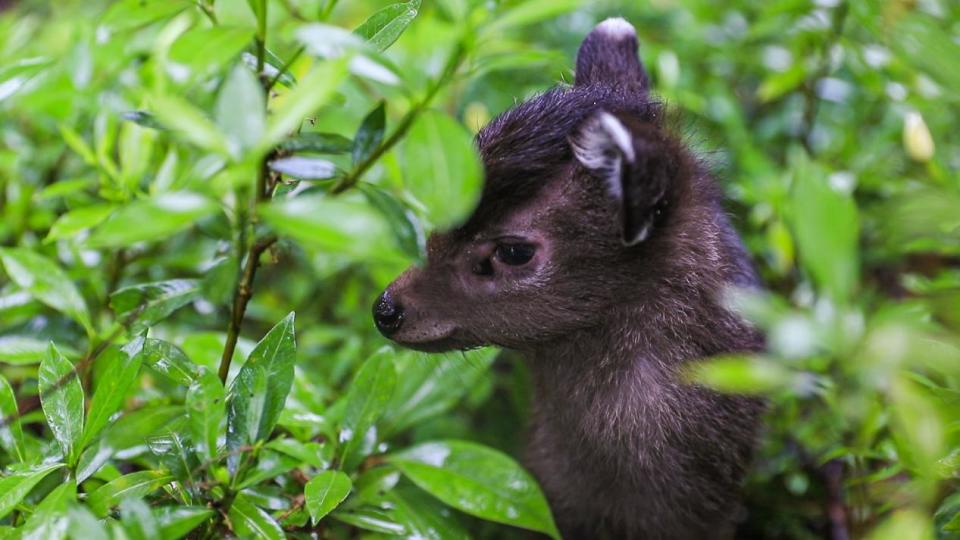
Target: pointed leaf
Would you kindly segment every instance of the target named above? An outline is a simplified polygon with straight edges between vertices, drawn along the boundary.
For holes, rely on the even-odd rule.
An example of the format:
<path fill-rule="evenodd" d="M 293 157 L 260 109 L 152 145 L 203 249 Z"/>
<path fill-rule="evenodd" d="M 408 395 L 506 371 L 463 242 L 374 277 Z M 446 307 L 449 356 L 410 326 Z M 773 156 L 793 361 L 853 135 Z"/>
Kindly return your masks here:
<path fill-rule="evenodd" d="M 393 351 L 388 347 L 384 347 L 375 353 L 366 361 L 357 374 L 347 393 L 344 414 L 339 434 L 341 467 L 348 471 L 352 471 L 363 457 L 362 452 L 365 439 L 369 431 L 383 414 L 396 386 L 396 373 L 392 361 Z"/>
<path fill-rule="evenodd" d="M 472 212 L 480 195 L 482 175 L 480 162 L 468 131 L 451 117 L 438 111 L 427 111 L 420 116 L 411 129 L 405 142 L 404 161 L 404 183 L 414 196 L 426 207 L 427 215 L 437 228 L 448 228 L 459 224 Z"/>
<path fill-rule="evenodd" d="M 44 256 L 25 248 L 0 248 L 0 260 L 11 280 L 39 301 L 69 316 L 85 327 L 88 331 L 92 330 L 89 314 L 85 302 L 78 289 L 63 270 L 55 263 Z"/>
<path fill-rule="evenodd" d="M 197 27 L 183 33 L 172 45 L 169 52 L 169 60 L 186 67 L 196 76 L 204 76 L 220 69 L 239 54 L 250 43 L 254 33 L 250 28 L 220 25 L 209 27 Z"/>
<path fill-rule="evenodd" d="M 69 518 L 67 514 L 70 505 L 76 501 L 77 486 L 75 482 L 71 480 L 60 485 L 51 492 L 41 501 L 20 530 L 22 539 L 39 540 L 56 540 L 66 538 L 69 527 Z"/>
<path fill-rule="evenodd" d="M 267 439 L 279 417 L 292 386 L 296 353 L 294 329 L 294 314 L 292 312 L 275 326 L 256 346 L 230 386 L 227 401 L 227 448 L 234 451 L 244 445 Z M 232 459 L 230 468 L 234 470 L 237 460 Z"/>
<path fill-rule="evenodd" d="M 8 515 L 16 506 L 19 502 L 23 500 L 36 485 L 51 472 L 63 467 L 63 463 L 44 466 L 29 472 L 20 473 L 0 478 L 0 520 Z"/>
<path fill-rule="evenodd" d="M 383 138 L 385 127 L 385 101 L 381 101 L 363 120 L 354 138 L 352 153 L 352 160 L 354 166 L 368 158 L 379 145 Z"/>
<path fill-rule="evenodd" d="M 161 125 L 177 134 L 182 138 L 194 144 L 203 149 L 226 156 L 229 155 L 229 144 L 224 134 L 220 132 L 216 125 L 200 110 L 182 98 L 173 96 L 155 96 L 151 99 L 153 103 L 152 112 Z"/>
<path fill-rule="evenodd" d="M 115 206 L 111 204 L 98 204 L 94 205 L 81 207 L 61 215 L 51 227 L 43 242 L 50 242 L 54 240 L 73 237 L 80 232 L 98 225 L 106 219 L 113 211 Z"/>
<path fill-rule="evenodd" d="M 147 338 L 140 353 L 143 363 L 152 369 L 164 375 L 173 381 L 183 385 L 190 385 L 198 375 L 198 366 L 190 360 L 182 350 L 174 344 L 158 339 Z"/>
<path fill-rule="evenodd" d="M 419 487 L 449 505 L 471 515 L 484 519 L 541 532 L 555 539 L 560 538 L 546 501 L 536 481 L 510 457 L 496 450 L 474 443 L 462 441 L 426 442 L 391 455 L 387 459 Z"/>
<path fill-rule="evenodd" d="M 110 420 L 123 404 L 123 401 L 138 378 L 142 357 L 139 353 L 143 350 L 144 337 L 137 337 L 121 348 L 115 347 L 108 348 L 99 360 L 104 367 L 104 375 L 99 380 L 91 402 L 81 444 L 81 448 L 91 441 Z"/>
<path fill-rule="evenodd" d="M 499 352 L 495 347 L 465 352 L 451 352 L 438 355 L 406 351 L 395 358 L 397 372 L 404 374 L 398 381 L 397 389 L 388 405 L 382 423 L 384 437 L 400 432 L 427 419 L 440 415 L 454 407 L 469 391 L 473 389 L 487 372 Z"/>
<path fill-rule="evenodd" d="M 285 540 L 285 535 L 279 524 L 268 514 L 254 504 L 250 497 L 243 493 L 239 493 L 230 508 L 228 516 L 234 531 L 241 537 L 247 537 L 268 540 Z"/>
<path fill-rule="evenodd" d="M 80 450 L 78 444 L 84 427 L 84 397 L 79 378 L 73 364 L 60 353 L 51 342 L 46 357 L 41 363 L 38 374 L 38 387 L 42 408 L 48 424 L 63 453 L 64 460 L 71 464 L 75 463 Z"/>
<path fill-rule="evenodd" d="M 292 91 L 283 96 L 281 104 L 269 118 L 266 132 L 260 145 L 263 150 L 275 145 L 290 133 L 298 129 L 306 117 L 328 102 L 346 76 L 347 71 L 345 62 L 340 60 L 325 61 L 312 69 Z"/>
<path fill-rule="evenodd" d="M 162 537 L 166 540 L 177 540 L 188 534 L 213 516 L 214 511 L 205 507 L 191 506 L 167 506 L 152 509 L 161 528 Z"/>
<path fill-rule="evenodd" d="M 0 373 L 0 447 L 11 456 L 22 463 L 26 456 L 24 448 L 24 441 L 16 397 L 11 386 L 5 377 Z"/>
<path fill-rule="evenodd" d="M 186 397 L 190 427 L 190 433 L 199 453 L 207 460 L 216 458 L 221 424 L 226 414 L 225 393 L 224 387 L 215 373 L 204 369 L 190 387 Z"/>
<path fill-rule="evenodd" d="M 305 504 L 315 525 L 325 516 L 333 510 L 349 495 L 352 488 L 352 482 L 347 475 L 339 471 L 323 471 L 310 480 L 305 487 Z"/>
<path fill-rule="evenodd" d="M 173 477 L 164 471 L 149 470 L 131 473 L 115 479 L 97 489 L 88 495 L 87 504 L 94 513 L 101 517 L 106 516 L 111 508 L 127 498 L 138 498 L 149 494 L 172 481 Z"/>
<path fill-rule="evenodd" d="M 88 242 L 91 247 L 125 247 L 140 242 L 148 242 L 166 238 L 193 225 L 199 220 L 216 212 L 218 207 L 214 202 L 198 194 L 189 192 L 170 192 L 160 194 L 150 198 L 136 200 L 118 209 L 105 221 L 94 230 Z"/>
<path fill-rule="evenodd" d="M 417 16 L 420 5 L 420 0 L 399 3 L 388 6 L 376 12 L 356 29 L 353 32 L 366 39 L 381 52 L 390 47 L 400 36 Z"/>
<path fill-rule="evenodd" d="M 288 152 L 294 153 L 299 152 L 310 152 L 324 154 L 341 154 L 350 152 L 353 147 L 353 143 L 350 139 L 338 134 L 313 132 L 306 132 L 294 135 L 279 144 L 279 148 Z"/>
<path fill-rule="evenodd" d="M 253 74 L 242 64 L 237 64 L 224 82 L 216 101 L 216 120 L 221 130 L 225 133 L 231 144 L 231 150 L 235 159 L 241 159 L 243 151 L 254 148 L 262 136 L 265 126 L 265 99 L 261 85 Z"/>
<path fill-rule="evenodd" d="M 168 316 L 174 311 L 198 298 L 200 294 L 200 289 L 198 280 L 177 279 L 165 281 L 135 285 L 123 288 L 110 295 L 110 305 L 119 320 L 128 326 L 130 334 L 138 334 Z"/>
<path fill-rule="evenodd" d="M 826 171 L 810 161 L 806 155 L 799 151 L 792 154 L 791 165 L 794 170 L 794 181 L 792 199 L 793 223 L 801 261 L 821 291 L 828 293 L 836 301 L 845 301 L 852 292 L 858 278 L 859 270 L 857 249 L 859 234 L 857 207 L 852 197 L 834 190 L 828 183 Z"/>

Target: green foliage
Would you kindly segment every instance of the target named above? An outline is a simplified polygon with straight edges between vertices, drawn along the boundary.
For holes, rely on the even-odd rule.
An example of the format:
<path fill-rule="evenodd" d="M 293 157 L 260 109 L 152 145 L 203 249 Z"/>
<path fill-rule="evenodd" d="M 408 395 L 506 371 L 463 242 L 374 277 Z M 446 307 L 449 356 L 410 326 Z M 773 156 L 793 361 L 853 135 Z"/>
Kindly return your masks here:
<path fill-rule="evenodd" d="M 943 0 L 912 2 L 583 2 L 576 0 L 457 0 L 378 2 L 370 0 L 107 0 L 50 2 L 19 0 L 0 9 L 0 465 L 0 537 L 77 538 L 361 537 L 456 538 L 558 537 L 540 488 L 516 461 L 531 388 L 524 366 L 494 349 L 431 356 L 386 348 L 369 321 L 369 303 L 390 279 L 424 254 L 426 230 L 462 222 L 477 202 L 483 175 L 470 136 L 495 113 L 572 75 L 573 52 L 594 23 L 621 14 L 637 26 L 643 58 L 657 91 L 695 135 L 688 138 L 722 181 L 736 222 L 767 284 L 766 292 L 726 291 L 726 300 L 768 334 L 764 355 L 719 357 L 690 369 L 692 379 L 722 390 L 768 396 L 768 428 L 745 492 L 750 512 L 744 533 L 763 538 L 811 538 L 842 527 L 853 538 L 955 538 L 959 529 L 960 396 L 960 141 L 954 125 L 960 91 L 959 7 Z"/>

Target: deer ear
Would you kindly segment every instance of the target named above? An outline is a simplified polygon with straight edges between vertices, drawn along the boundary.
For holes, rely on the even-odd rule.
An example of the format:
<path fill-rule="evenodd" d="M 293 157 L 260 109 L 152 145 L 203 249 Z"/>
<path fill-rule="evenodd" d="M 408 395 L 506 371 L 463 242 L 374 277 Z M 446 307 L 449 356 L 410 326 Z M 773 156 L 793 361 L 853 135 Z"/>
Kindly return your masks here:
<path fill-rule="evenodd" d="M 637 53 L 638 43 L 634 27 L 623 18 L 609 18 L 597 25 L 584 40 L 580 47 L 577 57 L 575 86 L 584 86 L 599 84 L 632 87 L 639 90 L 648 90 L 649 80 Z"/>
<path fill-rule="evenodd" d="M 571 139 L 571 145 L 577 161 L 594 176 L 604 181 L 610 194 L 620 203 L 622 219 L 622 240 L 625 245 L 632 246 L 648 239 L 667 204 L 667 192 L 677 171 L 676 159 L 671 154 L 670 146 L 655 129 L 642 127 L 636 132 L 632 132 L 614 115 L 601 110 L 585 122 Z"/>

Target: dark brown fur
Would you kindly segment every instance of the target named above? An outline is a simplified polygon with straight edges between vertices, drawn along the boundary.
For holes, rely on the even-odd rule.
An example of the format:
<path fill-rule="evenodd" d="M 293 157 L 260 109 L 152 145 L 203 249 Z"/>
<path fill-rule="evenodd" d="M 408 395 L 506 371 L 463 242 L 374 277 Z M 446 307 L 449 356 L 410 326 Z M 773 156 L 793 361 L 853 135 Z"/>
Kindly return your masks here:
<path fill-rule="evenodd" d="M 400 318 L 397 327 L 384 332 L 400 344 L 428 351 L 493 344 L 521 351 L 529 361 L 536 389 L 527 463 L 543 487 L 565 538 L 716 538 L 732 534 L 740 483 L 751 454 L 761 406 L 752 399 L 722 395 L 682 382 L 677 375 L 686 362 L 716 354 L 759 349 L 759 335 L 719 303 L 719 295 L 728 285 L 753 286 L 757 280 L 740 242 L 723 210 L 718 189 L 686 147 L 666 128 L 662 108 L 647 95 L 647 81 L 636 55 L 636 39 L 619 21 L 599 26 L 581 46 L 576 86 L 553 90 L 501 115 L 482 131 L 477 142 L 485 165 L 486 185 L 476 212 L 460 229 L 431 236 L 426 267 L 410 269 L 388 288 L 385 300 Z M 622 195 L 612 194 L 607 171 L 588 169 L 570 149 L 600 112 L 610 113 L 629 133 L 634 159 L 621 158 Z M 497 245 L 519 239 L 538 248 L 529 264 L 510 266 L 497 260 Z M 634 234 L 647 222 L 652 225 L 648 236 Z"/>

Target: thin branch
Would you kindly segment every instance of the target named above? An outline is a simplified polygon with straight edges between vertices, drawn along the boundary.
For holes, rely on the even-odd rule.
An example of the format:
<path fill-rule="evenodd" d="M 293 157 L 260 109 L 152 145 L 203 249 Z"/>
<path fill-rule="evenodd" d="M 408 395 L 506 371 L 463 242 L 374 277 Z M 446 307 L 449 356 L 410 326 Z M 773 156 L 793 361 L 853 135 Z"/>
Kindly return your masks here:
<path fill-rule="evenodd" d="M 330 193 L 338 194 L 353 187 L 362 177 L 379 159 L 405 136 L 417 118 L 429 105 L 432 100 L 443 86 L 447 84 L 456 72 L 465 57 L 465 48 L 461 42 L 456 47 L 449 57 L 441 74 L 429 88 L 423 98 L 406 113 L 392 134 L 386 139 L 365 159 L 354 168 L 350 173 L 331 188 Z"/>
<path fill-rule="evenodd" d="M 830 540 L 850 540 L 848 525 L 848 510 L 844 501 L 843 488 L 843 463 L 838 460 L 833 460 L 823 465 L 821 469 L 827 494 L 827 514 L 830 524 Z"/>
<path fill-rule="evenodd" d="M 225 383 L 236 346 L 247 305 L 253 294 L 253 284 L 259 264 L 260 255 L 277 241 L 277 236 L 270 235 L 255 242 L 250 248 L 240 281 L 235 289 L 230 323 L 228 329 L 227 339 L 223 352 L 219 369 L 219 375 L 221 382 Z"/>

